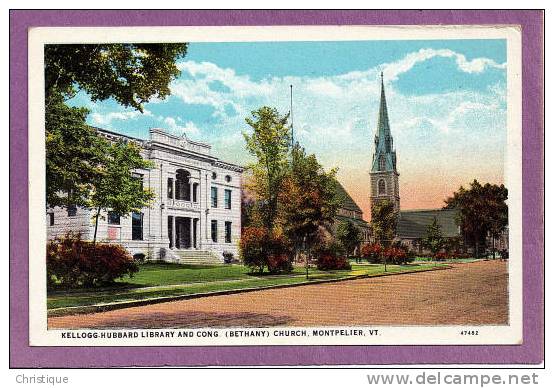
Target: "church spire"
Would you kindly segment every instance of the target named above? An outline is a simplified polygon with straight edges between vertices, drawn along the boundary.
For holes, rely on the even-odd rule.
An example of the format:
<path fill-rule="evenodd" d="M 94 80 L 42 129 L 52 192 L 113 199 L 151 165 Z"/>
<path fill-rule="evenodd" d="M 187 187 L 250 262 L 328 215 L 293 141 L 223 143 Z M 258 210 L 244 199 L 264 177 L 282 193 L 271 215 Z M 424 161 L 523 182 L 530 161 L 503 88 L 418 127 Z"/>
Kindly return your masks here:
<path fill-rule="evenodd" d="M 375 147 L 373 159 L 372 171 L 396 171 L 396 154 L 393 148 L 393 139 L 391 135 L 388 113 L 385 92 L 383 73 L 381 71 L 381 89 L 377 128 L 375 138 Z"/>
<path fill-rule="evenodd" d="M 389 121 L 385 92 L 383 72 L 381 72 L 381 88 L 377 126 L 375 129 L 375 141 L 374 150 L 370 174 L 370 197 L 372 208 L 376 204 L 386 200 L 391 202 L 394 206 L 395 213 L 400 212 L 399 178 L 399 174 L 397 170 L 396 156 L 396 152 L 394 148 Z"/>
<path fill-rule="evenodd" d="M 386 135 L 390 136 L 390 129 L 388 115 L 383 77 L 383 72 L 381 72 L 381 91 L 379 112 L 378 121 L 378 136 L 381 140 L 385 140 Z"/>

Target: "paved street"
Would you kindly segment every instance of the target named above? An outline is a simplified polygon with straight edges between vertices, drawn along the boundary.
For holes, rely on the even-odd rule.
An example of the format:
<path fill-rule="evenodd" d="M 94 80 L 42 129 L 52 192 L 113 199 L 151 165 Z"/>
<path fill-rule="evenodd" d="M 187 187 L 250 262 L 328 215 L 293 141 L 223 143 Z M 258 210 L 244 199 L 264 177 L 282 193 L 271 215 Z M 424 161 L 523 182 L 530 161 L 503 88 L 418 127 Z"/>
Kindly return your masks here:
<path fill-rule="evenodd" d="M 334 283 L 268 290 L 163 303 L 99 313 L 48 318 L 49 328 L 172 328 L 290 326 L 361 325 L 405 325 L 508 324 L 507 263 L 499 261 L 487 261 L 467 264 L 455 264 L 452 269 L 420 273 L 346 281 Z"/>

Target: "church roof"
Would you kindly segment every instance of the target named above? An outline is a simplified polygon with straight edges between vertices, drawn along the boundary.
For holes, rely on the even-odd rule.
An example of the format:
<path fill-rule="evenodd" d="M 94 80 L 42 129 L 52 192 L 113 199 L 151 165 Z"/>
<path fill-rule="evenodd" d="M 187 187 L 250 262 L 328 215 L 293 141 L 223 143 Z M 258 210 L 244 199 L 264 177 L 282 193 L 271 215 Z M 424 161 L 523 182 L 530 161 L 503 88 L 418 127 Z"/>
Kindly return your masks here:
<path fill-rule="evenodd" d="M 397 234 L 399 238 L 417 239 L 425 237 L 427 230 L 427 228 L 433 221 L 435 217 L 439 226 L 440 226 L 443 237 L 455 237 L 460 235 L 458 226 L 456 220 L 457 211 L 454 209 L 434 209 L 432 210 L 420 210 L 400 211 L 397 227 Z"/>
<path fill-rule="evenodd" d="M 335 216 L 335 221 L 347 221 L 351 222 L 356 226 L 362 228 L 369 228 L 369 223 L 366 221 L 362 219 L 353 218 L 340 215 L 336 215 L 338 216 Z"/>
<path fill-rule="evenodd" d="M 336 182 L 336 192 L 341 201 L 341 208 L 358 212 L 362 213 L 361 209 L 355 202 L 337 179 Z"/>

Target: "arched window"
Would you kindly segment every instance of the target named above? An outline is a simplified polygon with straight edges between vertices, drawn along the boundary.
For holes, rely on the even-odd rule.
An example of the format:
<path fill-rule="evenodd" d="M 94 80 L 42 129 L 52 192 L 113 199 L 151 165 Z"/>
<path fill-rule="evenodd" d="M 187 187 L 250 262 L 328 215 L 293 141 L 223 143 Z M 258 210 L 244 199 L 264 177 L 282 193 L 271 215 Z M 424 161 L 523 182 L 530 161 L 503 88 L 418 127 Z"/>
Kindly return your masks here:
<path fill-rule="evenodd" d="M 175 189 L 175 199 L 180 200 L 190 201 L 191 199 L 190 172 L 183 169 L 179 169 L 176 174 Z"/>
<path fill-rule="evenodd" d="M 378 194 L 381 195 L 385 195 L 386 193 L 386 184 L 384 179 L 380 179 L 378 182 Z"/>
<path fill-rule="evenodd" d="M 386 167 L 385 156 L 383 155 L 382 154 L 379 158 L 379 171 L 385 171 Z"/>

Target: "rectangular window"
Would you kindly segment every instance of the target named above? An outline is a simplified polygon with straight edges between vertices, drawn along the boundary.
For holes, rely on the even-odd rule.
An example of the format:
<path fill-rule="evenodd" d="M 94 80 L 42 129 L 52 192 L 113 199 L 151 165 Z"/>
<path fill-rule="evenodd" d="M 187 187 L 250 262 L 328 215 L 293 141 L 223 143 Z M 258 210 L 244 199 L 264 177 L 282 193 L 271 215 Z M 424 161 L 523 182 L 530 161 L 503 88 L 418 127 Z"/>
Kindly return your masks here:
<path fill-rule="evenodd" d="M 217 220 L 212 220 L 211 223 L 211 238 L 213 242 L 217 242 L 218 229 Z"/>
<path fill-rule="evenodd" d="M 192 191 L 193 197 L 193 202 L 198 202 L 197 197 L 198 187 L 198 183 L 194 183 L 193 186 L 193 193 Z"/>
<path fill-rule="evenodd" d="M 49 225 L 52 226 L 54 225 L 54 214 L 55 213 L 52 212 L 48 213 L 49 217 Z"/>
<path fill-rule="evenodd" d="M 218 204 L 218 192 L 217 187 L 211 187 L 211 205 L 213 208 L 217 208 Z"/>
<path fill-rule="evenodd" d="M 143 213 L 137 213 L 133 212 L 132 215 L 132 240 L 143 240 Z"/>
<path fill-rule="evenodd" d="M 173 178 L 168 178 L 167 181 L 167 198 L 169 199 L 173 199 Z"/>
<path fill-rule="evenodd" d="M 225 199 L 224 197 L 225 203 L 225 208 L 227 209 L 231 209 L 231 190 L 227 189 L 225 189 Z"/>
<path fill-rule="evenodd" d="M 225 242 L 227 243 L 231 243 L 231 227 L 232 223 L 228 221 L 226 221 L 225 224 Z"/>
<path fill-rule="evenodd" d="M 115 212 L 111 211 L 109 211 L 108 214 L 108 224 L 116 225 L 120 225 L 120 215 Z"/>
<path fill-rule="evenodd" d="M 67 208 L 67 213 L 69 217 L 74 217 L 75 215 L 76 217 L 77 209 L 76 205 L 69 205 Z"/>

